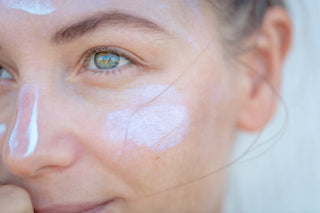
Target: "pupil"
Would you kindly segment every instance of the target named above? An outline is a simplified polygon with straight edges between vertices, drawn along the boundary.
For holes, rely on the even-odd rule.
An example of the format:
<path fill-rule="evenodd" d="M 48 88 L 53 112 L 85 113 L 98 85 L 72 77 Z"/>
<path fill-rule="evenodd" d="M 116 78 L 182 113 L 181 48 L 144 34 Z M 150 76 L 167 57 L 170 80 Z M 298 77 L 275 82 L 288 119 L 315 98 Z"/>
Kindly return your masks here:
<path fill-rule="evenodd" d="M 101 53 L 96 54 L 94 59 L 96 66 L 100 69 L 112 69 L 119 65 L 120 59 L 121 58 L 117 55 L 110 53 L 101 52 Z"/>

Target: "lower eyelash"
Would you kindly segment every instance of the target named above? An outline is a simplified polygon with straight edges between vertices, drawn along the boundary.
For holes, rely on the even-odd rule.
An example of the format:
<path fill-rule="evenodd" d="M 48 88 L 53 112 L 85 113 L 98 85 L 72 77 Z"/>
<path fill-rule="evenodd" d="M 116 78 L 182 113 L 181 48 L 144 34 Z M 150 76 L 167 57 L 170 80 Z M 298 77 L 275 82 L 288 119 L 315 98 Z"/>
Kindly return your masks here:
<path fill-rule="evenodd" d="M 123 70 L 122 68 L 117 68 L 115 69 L 110 69 L 106 71 L 101 70 L 89 69 L 85 69 L 88 71 L 94 74 L 98 74 L 111 75 L 115 75 L 124 71 Z"/>

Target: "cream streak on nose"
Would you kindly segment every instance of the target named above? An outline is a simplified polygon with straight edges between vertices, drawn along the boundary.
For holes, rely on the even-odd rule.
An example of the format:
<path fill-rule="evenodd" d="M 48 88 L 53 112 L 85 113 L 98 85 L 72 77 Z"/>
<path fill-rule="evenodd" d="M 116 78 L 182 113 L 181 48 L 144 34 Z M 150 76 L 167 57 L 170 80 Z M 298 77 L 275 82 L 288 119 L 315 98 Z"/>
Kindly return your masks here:
<path fill-rule="evenodd" d="M 19 158 L 24 157 L 31 155 L 34 151 L 37 145 L 38 139 L 38 126 L 37 122 L 38 114 L 38 100 L 39 94 L 38 89 L 35 85 L 27 84 L 22 87 L 20 92 L 18 106 L 18 110 L 15 125 L 12 131 L 10 136 L 9 143 L 10 154 L 13 158 L 14 156 Z"/>
<path fill-rule="evenodd" d="M 2 0 L 3 5 L 9 9 L 15 9 L 24 11 L 34 15 L 47 15 L 55 11 L 55 8 L 54 8 L 49 0 Z"/>
<path fill-rule="evenodd" d="M 4 124 L 0 124 L 0 140 L 2 136 L 5 132 L 6 130 L 6 125 Z"/>

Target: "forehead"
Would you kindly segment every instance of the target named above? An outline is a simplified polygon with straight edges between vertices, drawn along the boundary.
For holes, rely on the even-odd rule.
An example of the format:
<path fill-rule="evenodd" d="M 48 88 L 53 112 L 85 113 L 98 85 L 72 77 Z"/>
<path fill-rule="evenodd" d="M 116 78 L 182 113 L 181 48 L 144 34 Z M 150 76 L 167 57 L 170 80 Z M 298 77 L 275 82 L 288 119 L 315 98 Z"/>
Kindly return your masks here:
<path fill-rule="evenodd" d="M 75 20 L 79 20 L 83 17 L 89 16 L 94 13 L 113 11 L 119 11 L 145 18 L 149 20 L 169 27 L 174 27 L 170 25 L 178 24 L 182 25 L 193 20 L 191 13 L 200 12 L 200 8 L 197 4 L 197 0 L 120 0 L 66 0 L 68 1 L 53 0 L 0 0 L 0 24 L 11 23 L 12 24 L 16 22 L 23 23 L 19 28 L 41 25 L 49 25 L 53 27 L 57 24 L 66 24 Z"/>
<path fill-rule="evenodd" d="M 214 32 L 213 24 L 206 21 L 211 19 L 211 9 L 208 19 L 208 8 L 202 0 L 105 0 L 68 0 L 64 1 L 58 0 L 0 0 L 0 51 L 2 46 L 9 49 L 10 44 L 14 45 L 10 47 L 22 46 L 27 46 L 42 45 L 51 40 L 57 32 L 61 31 L 61 29 L 66 28 L 103 13 L 114 14 L 124 14 L 128 17 L 133 17 L 158 26 L 177 38 L 182 38 L 197 46 L 205 46 L 206 41 L 212 38 L 209 31 Z M 123 19 L 119 23 L 116 19 L 112 24 L 125 30 L 131 20 L 128 18 L 126 25 Z M 133 32 L 129 25 L 127 32 Z M 106 24 L 107 28 L 111 26 Z"/>

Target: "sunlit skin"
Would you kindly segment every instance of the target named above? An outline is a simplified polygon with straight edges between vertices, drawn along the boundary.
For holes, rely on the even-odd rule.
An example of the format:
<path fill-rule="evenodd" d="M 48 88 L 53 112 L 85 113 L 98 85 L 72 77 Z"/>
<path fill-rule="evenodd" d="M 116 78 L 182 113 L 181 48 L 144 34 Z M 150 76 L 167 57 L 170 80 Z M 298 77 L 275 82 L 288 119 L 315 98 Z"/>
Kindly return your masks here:
<path fill-rule="evenodd" d="M 204 1 L 136 0 L 131 0 L 61 1 L 53 0 L 52 4 L 56 10 L 48 15 L 33 15 L 20 10 L 8 9 L 0 4 L 0 66 L 13 77 L 0 79 L 0 124 L 6 124 L 6 130 L 0 139 L 1 150 L 0 179 L 5 185 L 0 186 L 0 209 L 12 209 L 17 212 L 24 208 L 31 212 L 79 212 L 102 205 L 101 212 L 126 213 L 169 212 L 211 213 L 220 211 L 224 194 L 227 170 L 215 172 L 229 163 L 236 134 L 239 130 L 260 131 L 270 118 L 276 105 L 276 97 L 269 84 L 261 80 L 261 76 L 267 78 L 274 87 L 279 89 L 282 64 L 290 43 L 290 21 L 285 11 L 276 8 L 269 11 L 259 33 L 247 40 L 254 49 L 236 57 L 248 66 L 239 66 L 233 62 L 222 41 L 221 26 L 212 7 Z M 146 107 L 135 101 L 140 94 L 131 91 L 149 85 L 172 85 L 182 98 L 173 103 L 185 106 L 189 113 L 190 125 L 183 140 L 170 150 L 158 151 L 136 146 L 125 149 L 122 144 L 115 144 L 107 138 L 106 118 L 109 113 L 125 108 Z M 20 88 L 29 83 L 38 89 L 38 123 L 39 139 L 35 151 L 26 157 L 10 155 L 8 142 L 16 121 Z M 115 21 L 106 22 L 90 33 L 69 38 L 57 35 L 71 25 L 101 15 L 105 13 Z M 96 69 L 90 61 L 95 54 L 103 52 L 124 57 L 120 67 L 108 71 Z M 138 17 L 143 23 L 127 17 Z M 105 63 L 100 67 L 115 67 Z M 125 14 L 125 18 L 119 19 L 119 14 Z M 11 191 L 13 197 L 6 196 Z"/>

